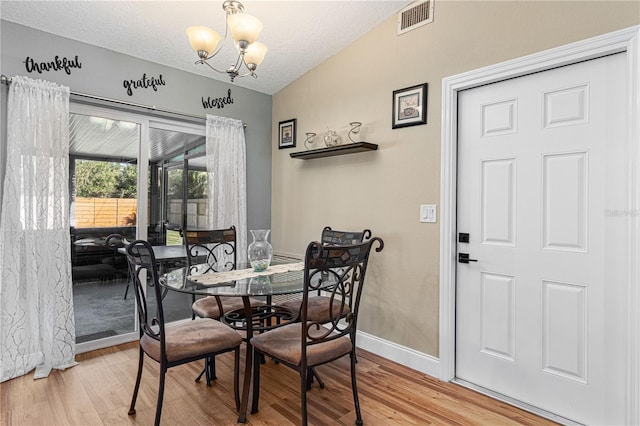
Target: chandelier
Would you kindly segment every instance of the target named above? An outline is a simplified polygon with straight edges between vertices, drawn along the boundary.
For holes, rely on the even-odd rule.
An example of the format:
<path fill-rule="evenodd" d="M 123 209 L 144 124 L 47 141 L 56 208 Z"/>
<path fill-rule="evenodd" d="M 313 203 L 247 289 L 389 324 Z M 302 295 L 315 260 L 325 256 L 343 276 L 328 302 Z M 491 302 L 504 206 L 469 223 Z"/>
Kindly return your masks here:
<path fill-rule="evenodd" d="M 244 13 L 244 6 L 238 1 L 225 1 L 222 6 L 226 14 L 226 20 L 224 38 L 212 29 L 202 26 L 194 26 L 187 28 L 186 32 L 192 47 L 200 58 L 195 64 L 205 64 L 218 73 L 227 74 L 233 82 L 236 77 L 252 76 L 257 79 L 255 71 L 262 62 L 267 51 L 267 47 L 263 44 L 256 41 L 263 27 L 262 23 L 255 17 Z M 234 43 L 238 51 L 238 56 L 234 64 L 225 70 L 220 70 L 211 65 L 210 61 L 219 53 L 227 38 L 229 30 L 234 40 Z M 243 65 L 247 72 L 242 74 Z"/>

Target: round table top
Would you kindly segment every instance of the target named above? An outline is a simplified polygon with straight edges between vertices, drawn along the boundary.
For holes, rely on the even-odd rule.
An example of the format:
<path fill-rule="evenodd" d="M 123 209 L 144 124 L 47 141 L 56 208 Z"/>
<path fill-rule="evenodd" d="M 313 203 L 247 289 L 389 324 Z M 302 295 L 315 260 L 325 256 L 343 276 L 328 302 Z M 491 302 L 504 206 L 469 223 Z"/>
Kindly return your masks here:
<path fill-rule="evenodd" d="M 203 272 L 208 265 L 196 265 L 187 276 L 185 276 L 186 268 L 181 268 L 171 271 L 164 275 L 160 281 L 162 286 L 172 290 L 191 294 L 202 295 L 231 296 L 268 296 L 299 293 L 304 290 L 304 271 L 300 270 L 281 272 L 269 275 L 265 275 L 214 284 L 205 284 L 192 279 Z M 319 289 L 331 287 L 335 282 L 325 277 Z M 319 274 L 315 280 L 321 279 Z M 207 272 L 213 274 L 217 272 Z"/>

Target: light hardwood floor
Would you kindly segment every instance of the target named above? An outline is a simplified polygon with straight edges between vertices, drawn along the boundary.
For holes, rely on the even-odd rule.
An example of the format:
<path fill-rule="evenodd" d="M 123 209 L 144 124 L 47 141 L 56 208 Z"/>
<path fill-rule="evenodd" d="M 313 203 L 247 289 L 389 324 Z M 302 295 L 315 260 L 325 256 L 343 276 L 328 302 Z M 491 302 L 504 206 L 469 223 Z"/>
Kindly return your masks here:
<path fill-rule="evenodd" d="M 127 416 L 137 368 L 138 347 L 136 342 L 77 355 L 78 365 L 65 371 L 54 370 L 47 379 L 33 380 L 33 373 L 0 384 L 0 426 L 37 425 L 153 425 L 158 383 L 158 364 L 146 357 L 136 416 Z M 552 425 L 549 421 L 454 384 L 442 382 L 364 351 L 358 351 L 358 385 L 364 425 Z M 197 362 L 173 368 L 168 371 L 162 417 L 162 425 L 236 425 L 237 416 L 232 395 L 232 354 L 217 356 L 218 380 L 210 387 L 193 381 L 203 365 Z M 297 425 L 300 420 L 299 380 L 297 374 L 287 367 L 268 361 L 261 369 L 260 411 L 247 417 L 247 425 Z M 330 364 L 318 367 L 318 371 L 326 384 L 325 390 L 316 386 L 308 393 L 309 423 L 315 425 L 353 425 L 355 421 L 347 357 Z"/>

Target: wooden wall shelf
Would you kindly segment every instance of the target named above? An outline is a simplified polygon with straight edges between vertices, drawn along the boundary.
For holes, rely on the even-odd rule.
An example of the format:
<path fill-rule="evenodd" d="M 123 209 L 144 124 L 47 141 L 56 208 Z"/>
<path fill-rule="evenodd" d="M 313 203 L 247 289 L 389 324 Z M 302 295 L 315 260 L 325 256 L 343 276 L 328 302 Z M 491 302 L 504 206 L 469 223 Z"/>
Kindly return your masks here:
<path fill-rule="evenodd" d="M 378 145 L 376 144 L 365 142 L 356 142 L 358 143 L 353 143 L 331 147 L 317 149 L 292 153 L 290 155 L 291 158 L 301 159 L 305 160 L 309 159 L 313 159 L 362 152 L 377 150 Z"/>

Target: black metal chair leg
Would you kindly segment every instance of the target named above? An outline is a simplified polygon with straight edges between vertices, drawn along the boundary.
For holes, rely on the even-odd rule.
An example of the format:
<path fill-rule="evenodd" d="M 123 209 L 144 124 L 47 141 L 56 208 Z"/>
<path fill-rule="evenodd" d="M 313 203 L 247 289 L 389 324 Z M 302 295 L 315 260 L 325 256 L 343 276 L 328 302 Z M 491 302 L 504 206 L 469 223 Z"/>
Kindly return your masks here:
<path fill-rule="evenodd" d="M 310 382 L 312 383 L 314 379 L 317 380 L 318 384 L 319 384 L 320 388 L 324 389 L 325 385 L 323 381 L 320 377 L 315 368 L 311 367 L 313 368 L 310 368 L 311 378 Z M 310 385 L 309 388 L 311 387 Z"/>
<path fill-rule="evenodd" d="M 253 397 L 252 401 L 251 414 L 254 414 L 258 412 L 259 395 L 260 381 L 260 368 L 261 360 L 265 357 L 260 353 L 255 353 L 253 360 Z"/>
<path fill-rule="evenodd" d="M 307 390 L 311 390 L 312 385 L 313 381 L 313 374 L 311 370 L 313 369 L 309 368 L 307 371 L 306 377 L 306 381 L 307 385 L 306 388 Z"/>
<path fill-rule="evenodd" d="M 207 371 L 206 360 L 205 361 L 205 366 L 204 367 L 198 376 L 196 377 L 195 382 L 199 382 L 201 379 L 203 375 Z"/>
<path fill-rule="evenodd" d="M 351 354 L 351 363 L 350 361 L 351 369 L 351 373 L 352 389 L 356 414 L 356 425 L 361 426 L 363 423 L 361 414 L 359 401 L 357 388 L 356 375 L 356 359 L 355 354 L 353 351 Z"/>
<path fill-rule="evenodd" d="M 234 393 L 236 406 L 236 410 L 239 411 L 240 409 L 240 402 L 239 379 L 240 355 L 239 347 L 235 350 L 234 361 Z"/>
<path fill-rule="evenodd" d="M 303 369 L 300 371 L 301 377 L 301 414 L 302 420 L 301 422 L 302 426 L 307 426 L 308 421 L 307 418 L 307 403 L 306 394 L 307 390 L 308 372 L 309 369 Z"/>
<path fill-rule="evenodd" d="M 194 293 L 192 296 L 192 301 L 191 305 L 193 306 L 194 302 L 195 304 L 196 298 L 195 294 Z M 192 320 L 195 320 L 196 315 L 195 312 L 192 311 Z"/>
<path fill-rule="evenodd" d="M 205 360 L 205 364 L 204 368 L 206 380 L 206 385 L 210 387 L 211 385 L 211 378 L 209 365 L 209 358 L 206 358 Z"/>
<path fill-rule="evenodd" d="M 208 367 L 209 365 L 210 379 L 213 380 L 217 380 L 216 371 L 215 357 L 210 357 L 207 361 Z"/>
<path fill-rule="evenodd" d="M 133 415 L 136 413 L 135 406 L 139 389 L 143 367 L 144 355 L 142 348 L 139 348 L 139 363 L 137 375 L 136 382 L 129 411 L 128 410 L 128 415 Z"/>
<path fill-rule="evenodd" d="M 163 399 L 165 380 L 166 372 L 167 368 L 162 364 L 160 370 L 160 375 L 158 395 L 157 404 L 156 415 L 154 425 L 159 426 L 160 425 L 160 421 L 162 410 Z"/>
<path fill-rule="evenodd" d="M 215 365 L 215 356 L 210 358 L 206 358 L 204 368 L 196 378 L 194 381 L 199 382 L 204 374 L 206 373 L 206 382 L 207 386 L 211 386 L 211 381 L 217 379 Z"/>

